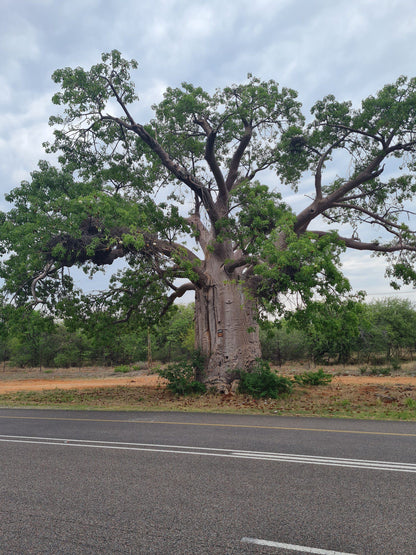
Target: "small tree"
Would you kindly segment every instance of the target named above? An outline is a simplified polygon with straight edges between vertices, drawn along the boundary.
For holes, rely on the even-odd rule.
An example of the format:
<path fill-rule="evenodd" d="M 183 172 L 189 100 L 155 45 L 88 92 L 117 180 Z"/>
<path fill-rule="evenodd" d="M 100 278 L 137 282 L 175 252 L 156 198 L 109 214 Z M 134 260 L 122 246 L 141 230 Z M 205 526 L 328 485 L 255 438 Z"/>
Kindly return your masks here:
<path fill-rule="evenodd" d="M 360 325 L 361 330 L 360 337 L 360 345 L 362 350 L 370 354 L 382 353 L 388 358 L 398 358 L 402 355 L 403 351 L 411 352 L 415 349 L 416 341 L 416 311 L 412 303 L 408 299 L 386 298 L 388 299 L 374 301 L 365 306 L 364 317 Z"/>
<path fill-rule="evenodd" d="M 54 353 L 51 344 L 50 338 L 55 330 L 55 325 L 51 316 L 45 316 L 37 311 L 30 311 L 18 309 L 8 311 L 7 325 L 9 330 L 9 344 L 11 363 L 20 366 L 39 366 L 39 369 L 50 364 L 53 359 Z"/>
<path fill-rule="evenodd" d="M 296 294 L 305 306 L 317 296 L 335 304 L 350 288 L 339 269 L 339 254 L 346 248 L 394 256 L 389 272 L 394 282 L 414 283 L 415 232 L 410 225 L 408 204 L 416 189 L 414 176 L 415 156 L 416 79 L 401 78 L 363 101 L 359 109 L 328 95 L 311 107 L 312 118 L 307 125 L 294 90 L 250 76 L 245 84 L 232 85 L 211 94 L 186 82 L 180 88 L 168 88 L 161 103 L 154 107 L 154 118 L 146 125 L 136 120 L 134 106 L 138 99 L 129 73 L 138 66 L 113 50 L 89 70 L 65 68 L 54 72 L 53 79 L 62 89 L 52 98 L 55 105 L 64 107 L 64 114 L 51 117 L 56 139 L 46 150 L 58 154 L 59 169 L 42 161 L 29 182 L 25 182 L 6 197 L 15 206 L 3 216 L 0 231 L 3 251 L 9 254 L 2 271 L 8 291 L 18 292 L 14 302 L 24 302 L 29 296 L 55 310 L 63 295 L 74 295 L 71 281 L 63 271 L 66 267 L 81 266 L 91 273 L 123 256 L 127 267 L 114 275 L 108 292 L 89 298 L 81 298 L 77 311 L 87 314 L 97 302 L 118 320 L 135 317 L 143 326 L 160 319 L 168 307 L 190 289 L 195 292 L 195 344 L 205 356 L 207 381 L 222 388 L 233 368 L 249 369 L 260 356 L 258 313 L 283 313 L 287 294 Z M 314 184 L 308 205 L 297 214 L 281 199 L 286 186 L 296 190 L 303 175 L 312 176 Z M 331 177 L 331 161 L 336 155 L 346 162 L 344 176 Z M 273 191 L 257 180 L 266 170 L 277 175 Z M 337 229 L 348 224 L 350 231 L 341 236 Z M 373 230 L 375 234 L 364 240 L 359 235 Z M 330 224 L 310 229 L 314 222 Z M 387 171 L 391 160 L 395 174 Z"/>
<path fill-rule="evenodd" d="M 304 331 L 303 326 L 299 329 L 293 325 L 288 325 L 288 321 L 280 321 L 278 328 L 274 325 L 263 326 L 260 331 L 260 335 L 262 354 L 264 359 L 277 364 L 281 365 L 288 361 L 296 361 L 308 358 L 310 353 L 309 348 L 309 344 L 307 336 Z"/>
<path fill-rule="evenodd" d="M 364 309 L 362 303 L 349 301 L 339 304 L 311 303 L 305 310 L 294 313 L 291 325 L 303 331 L 307 339 L 308 349 L 309 354 L 313 361 L 334 360 L 340 363 L 348 362 L 356 346 L 360 330 L 359 326 Z"/>

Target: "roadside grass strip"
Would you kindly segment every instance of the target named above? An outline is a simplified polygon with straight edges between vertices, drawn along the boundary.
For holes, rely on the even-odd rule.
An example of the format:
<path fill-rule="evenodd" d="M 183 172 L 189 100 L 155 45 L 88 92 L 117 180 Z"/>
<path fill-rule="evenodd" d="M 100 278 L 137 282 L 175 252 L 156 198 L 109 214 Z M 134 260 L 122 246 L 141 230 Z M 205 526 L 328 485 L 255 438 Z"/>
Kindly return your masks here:
<path fill-rule="evenodd" d="M 352 459 L 315 456 L 281 453 L 262 452 L 200 447 L 196 446 L 185 446 L 120 442 L 113 442 L 94 440 L 87 440 L 25 436 L 0 435 L 0 442 L 6 442 L 88 448 L 149 452 L 155 452 L 188 455 L 210 456 L 262 461 L 294 463 L 374 470 L 381 470 L 393 472 L 399 472 L 416 473 L 416 464 L 409 463 Z"/>

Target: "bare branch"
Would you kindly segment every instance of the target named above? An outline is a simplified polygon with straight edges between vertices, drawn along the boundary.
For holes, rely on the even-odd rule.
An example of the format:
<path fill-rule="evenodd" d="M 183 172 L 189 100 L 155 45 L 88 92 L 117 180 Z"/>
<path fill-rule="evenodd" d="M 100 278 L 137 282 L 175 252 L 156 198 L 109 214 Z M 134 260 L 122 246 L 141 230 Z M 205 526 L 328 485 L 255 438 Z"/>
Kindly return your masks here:
<path fill-rule="evenodd" d="M 363 242 L 352 237 L 348 237 L 338 236 L 338 239 L 344 243 L 349 248 L 356 250 L 366 250 L 374 252 L 391 253 L 405 251 L 416 252 L 416 245 L 412 245 L 400 242 L 395 244 L 382 244 L 377 241 L 369 242 Z M 319 237 L 322 237 L 333 233 L 334 232 L 317 231 L 309 231 Z"/>
<path fill-rule="evenodd" d="M 196 230 L 197 234 L 197 241 L 201 246 L 204 252 L 212 239 L 212 235 L 204 225 L 201 220 L 200 216 L 195 213 L 188 218 L 188 223 Z"/>
<path fill-rule="evenodd" d="M 181 298 L 186 292 L 190 291 L 194 291 L 196 288 L 194 284 L 190 282 L 182 285 L 175 290 L 168 298 L 166 304 L 162 310 L 161 316 L 163 316 L 168 310 L 172 305 L 176 299 Z"/>
<path fill-rule="evenodd" d="M 322 200 L 322 169 L 324 164 L 326 160 L 333 150 L 339 146 L 347 137 L 348 133 L 334 143 L 321 155 L 316 169 L 315 176 L 315 184 L 316 200 Z"/>
<path fill-rule="evenodd" d="M 250 173 L 247 171 L 246 175 L 240 179 L 236 180 L 236 185 L 238 185 L 244 181 L 246 180 L 251 181 L 253 180 L 257 173 L 258 173 L 270 167 L 275 161 L 274 159 L 270 159 L 251 171 Z"/>
<path fill-rule="evenodd" d="M 345 183 L 325 198 L 321 199 L 316 199 L 306 208 L 298 214 L 294 228 L 296 232 L 302 232 L 306 230 L 310 222 L 319 215 L 334 206 L 335 203 L 342 199 L 345 194 L 364 183 L 376 178 L 384 171 L 384 166 L 377 169 L 386 155 L 384 152 L 377 156 L 354 178 Z"/>
<path fill-rule="evenodd" d="M 227 273 L 230 274 L 236 269 L 243 266 L 253 263 L 253 258 L 249 256 L 243 256 L 231 262 L 224 264 L 224 268 Z"/>
<path fill-rule="evenodd" d="M 245 128 L 244 136 L 240 139 L 239 144 L 231 160 L 230 167 L 226 181 L 226 185 L 227 191 L 231 191 L 237 177 L 239 165 L 246 149 L 250 142 L 252 135 L 252 128 L 246 121 Z"/>
<path fill-rule="evenodd" d="M 372 134 L 363 130 L 354 128 L 346 125 L 326 122 L 325 121 L 324 125 L 331 127 L 348 131 L 348 134 L 356 133 L 373 139 L 381 143 L 385 149 L 389 141 L 386 141 L 382 135 Z"/>
<path fill-rule="evenodd" d="M 218 187 L 221 194 L 225 194 L 225 184 L 224 177 L 218 164 L 217 160 L 215 156 L 215 152 L 214 147 L 217 134 L 211 127 L 209 123 L 203 118 L 194 118 L 195 123 L 197 123 L 204 131 L 207 138 L 206 142 L 205 153 L 205 158 L 213 174 Z"/>
<path fill-rule="evenodd" d="M 393 222 L 382 216 L 376 213 L 362 207 L 351 204 L 342 202 L 338 203 L 334 203 L 333 207 L 343 208 L 349 210 L 354 210 L 371 217 L 374 221 L 370 223 L 377 223 L 381 225 L 386 229 L 393 232 L 390 228 L 394 228 L 399 230 L 401 229 L 401 225 Z"/>
<path fill-rule="evenodd" d="M 31 288 L 32 297 L 33 297 L 35 303 L 39 303 L 41 302 L 38 298 L 36 294 L 36 286 L 38 282 L 42 280 L 53 271 L 57 270 L 53 266 L 53 262 L 48 262 L 45 266 L 42 272 L 32 281 Z"/>

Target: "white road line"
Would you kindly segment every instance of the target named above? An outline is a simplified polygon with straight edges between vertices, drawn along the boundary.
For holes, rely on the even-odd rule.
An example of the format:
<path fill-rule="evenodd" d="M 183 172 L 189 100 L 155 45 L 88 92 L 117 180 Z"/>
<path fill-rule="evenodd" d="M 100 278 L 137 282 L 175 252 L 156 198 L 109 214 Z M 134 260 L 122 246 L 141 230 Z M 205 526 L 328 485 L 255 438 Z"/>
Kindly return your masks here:
<path fill-rule="evenodd" d="M 331 460 L 339 462 L 352 463 L 372 464 L 383 465 L 396 465 L 407 466 L 412 468 L 416 468 L 416 465 L 412 463 L 402 463 L 370 460 L 366 460 L 345 458 L 336 458 L 326 457 L 295 454 L 271 453 L 267 452 L 245 451 L 233 451 L 239 453 L 243 453 L 250 457 L 252 455 L 261 457 L 262 456 L 269 456 L 288 457 L 292 458 L 295 457 L 307 461 L 313 460 L 320 461 L 318 460 L 326 461 Z"/>
<path fill-rule="evenodd" d="M 0 442 L 6 442 L 32 444 L 55 445 L 70 447 L 79 447 L 133 451 L 146 451 L 190 455 L 211 456 L 275 462 L 282 462 L 354 468 L 400 472 L 416 473 L 416 464 L 395 462 L 352 459 L 338 458 L 281 453 L 247 451 L 204 447 L 122 442 L 112 442 L 108 441 L 55 438 L 24 436 L 0 435 Z"/>
<path fill-rule="evenodd" d="M 319 555 L 355 555 L 350 553 L 341 552 L 308 547 L 306 546 L 295 545 L 270 541 L 253 538 L 243 537 L 240 542 L 264 546 L 273 547 L 289 550 L 312 554 Z"/>
<path fill-rule="evenodd" d="M 77 439 L 57 438 L 30 436 L 20 436 L 0 434 L 0 438 L 13 439 L 20 440 L 24 439 L 35 440 L 45 440 L 51 442 L 73 442 L 91 444 L 126 446 L 155 447 L 178 449 L 186 449 L 216 451 L 229 453 L 231 449 L 211 448 L 188 446 L 183 446 L 160 444 L 153 444 L 130 442 L 115 442 L 111 441 L 89 440 Z"/>
<path fill-rule="evenodd" d="M 355 468 L 361 468 L 380 469 L 410 472 L 416 472 L 416 465 L 408 463 L 395 463 L 380 461 L 365 461 L 342 459 L 318 457 L 306 457 L 295 455 L 276 455 L 271 453 L 269 454 L 258 455 L 243 453 L 232 453 L 237 454 L 242 458 L 273 461 L 274 460 L 282 462 L 294 462 L 306 464 L 311 464 L 329 466 L 337 466 Z"/>

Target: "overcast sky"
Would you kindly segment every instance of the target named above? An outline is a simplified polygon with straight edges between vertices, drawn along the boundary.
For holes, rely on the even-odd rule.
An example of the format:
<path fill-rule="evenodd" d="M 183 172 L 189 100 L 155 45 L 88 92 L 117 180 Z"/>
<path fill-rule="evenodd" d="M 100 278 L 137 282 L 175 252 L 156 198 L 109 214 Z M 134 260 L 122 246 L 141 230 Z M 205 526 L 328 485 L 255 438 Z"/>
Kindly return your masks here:
<path fill-rule="evenodd" d="M 56 89 L 50 78 L 55 69 L 67 66 L 89 66 L 100 61 L 100 53 L 117 48 L 126 58 L 135 58 L 140 63 L 135 82 L 142 103 L 136 112 L 145 120 L 150 116 L 150 105 L 160 100 L 165 88 L 187 81 L 211 91 L 218 87 L 244 81 L 249 72 L 263 79 L 274 79 L 282 85 L 297 89 L 306 112 L 315 101 L 332 92 L 340 100 L 352 100 L 356 105 L 369 94 L 375 93 L 385 84 L 395 81 L 399 75 L 415 76 L 416 6 L 414 0 L 0 0 L 1 13 L 0 28 L 0 210 L 8 210 L 4 194 L 28 177 L 40 158 L 46 158 L 41 144 L 52 136 L 47 121 L 53 110 L 50 98 Z M 382 261 L 360 252 L 344 256 L 344 269 L 354 288 L 367 290 L 370 298 L 393 293 L 385 279 Z M 409 298 L 416 301 L 413 292 Z"/>

